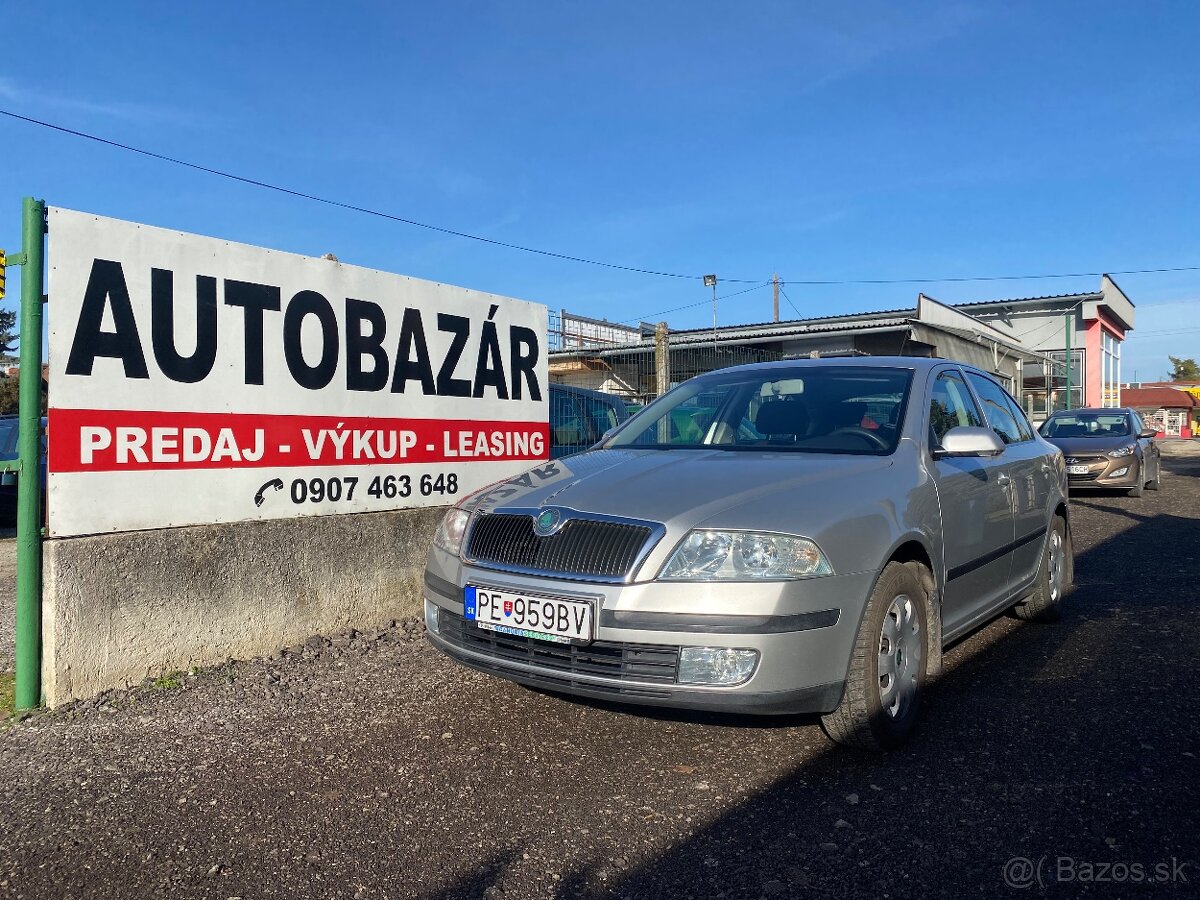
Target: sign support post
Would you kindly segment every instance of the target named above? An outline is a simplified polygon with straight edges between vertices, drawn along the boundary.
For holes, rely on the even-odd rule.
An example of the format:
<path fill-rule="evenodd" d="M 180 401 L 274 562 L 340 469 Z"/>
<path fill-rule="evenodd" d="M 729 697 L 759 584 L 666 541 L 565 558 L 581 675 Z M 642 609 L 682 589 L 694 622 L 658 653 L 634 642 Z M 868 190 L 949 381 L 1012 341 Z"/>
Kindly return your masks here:
<path fill-rule="evenodd" d="M 44 301 L 44 257 L 46 226 L 46 209 L 44 201 L 26 197 L 23 202 L 23 222 L 22 285 L 20 319 L 20 368 L 18 433 L 17 580 L 15 635 L 15 708 L 20 711 L 35 708 L 41 704 L 42 571 L 41 398 L 42 342 L 42 305 Z"/>

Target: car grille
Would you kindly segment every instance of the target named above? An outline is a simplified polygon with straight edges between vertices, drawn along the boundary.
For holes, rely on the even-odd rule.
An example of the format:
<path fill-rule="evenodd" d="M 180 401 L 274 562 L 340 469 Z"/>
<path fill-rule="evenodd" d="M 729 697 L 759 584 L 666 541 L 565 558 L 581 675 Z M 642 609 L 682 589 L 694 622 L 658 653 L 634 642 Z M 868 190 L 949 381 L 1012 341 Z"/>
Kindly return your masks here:
<path fill-rule="evenodd" d="M 1080 475 L 1068 475 L 1069 482 L 1093 481 L 1099 478 L 1102 473 L 1099 471 Z"/>
<path fill-rule="evenodd" d="M 516 636 L 482 629 L 462 617 L 442 609 L 439 613 L 438 635 L 454 647 L 486 656 L 497 662 L 520 663 L 535 666 L 538 670 L 569 675 L 597 676 L 616 680 L 655 684 L 675 684 L 680 647 L 595 641 L 585 645 L 563 644 Z"/>
<path fill-rule="evenodd" d="M 535 534 L 531 515 L 493 513 L 479 516 L 471 528 L 466 555 L 471 562 L 491 563 L 528 572 L 611 578 L 623 578 L 629 573 L 653 529 L 645 525 L 578 518 L 568 519 L 557 533 L 544 537 Z"/>
<path fill-rule="evenodd" d="M 1107 457 L 1090 455 L 1088 456 L 1072 456 L 1067 458 L 1067 465 L 1089 465 L 1107 461 Z"/>

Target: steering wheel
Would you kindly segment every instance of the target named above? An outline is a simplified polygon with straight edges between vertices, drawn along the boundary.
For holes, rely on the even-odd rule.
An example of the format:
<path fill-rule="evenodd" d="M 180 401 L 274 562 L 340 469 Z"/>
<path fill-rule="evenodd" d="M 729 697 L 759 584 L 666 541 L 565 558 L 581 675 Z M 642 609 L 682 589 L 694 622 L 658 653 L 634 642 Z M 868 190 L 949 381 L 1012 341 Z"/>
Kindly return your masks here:
<path fill-rule="evenodd" d="M 829 436 L 841 434 L 849 434 L 866 439 L 882 450 L 887 450 L 889 446 L 887 442 L 875 432 L 860 426 L 846 426 L 835 430 L 829 433 Z"/>

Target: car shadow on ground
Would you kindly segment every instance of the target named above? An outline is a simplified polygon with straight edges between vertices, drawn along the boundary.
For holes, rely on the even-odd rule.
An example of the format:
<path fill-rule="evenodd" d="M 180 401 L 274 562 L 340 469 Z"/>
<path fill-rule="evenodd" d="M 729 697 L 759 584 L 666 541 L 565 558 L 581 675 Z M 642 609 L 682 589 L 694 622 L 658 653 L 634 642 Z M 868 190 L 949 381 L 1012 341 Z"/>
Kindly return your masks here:
<path fill-rule="evenodd" d="M 1200 547 L 1200 519 L 1136 513 L 1103 505 L 1101 509 L 1134 517 L 1135 524 L 1077 556 L 1077 584 L 1061 622 L 1045 626 L 1008 619 L 987 627 L 948 652 L 946 671 L 927 691 L 921 726 L 913 742 L 889 755 L 871 755 L 829 746 L 736 807 L 714 814 L 709 824 L 635 868 L 618 874 L 607 859 L 597 859 L 562 878 L 556 897 L 762 897 L 807 895 L 950 896 L 1008 894 L 1029 871 L 1011 860 L 1033 860 L 1037 883 L 1080 881 L 1078 862 L 1186 860 L 1200 880 L 1200 859 L 1193 836 L 1199 823 L 1200 717 L 1190 699 L 1198 656 L 1190 635 L 1195 613 L 1187 591 L 1114 591 L 1114 585 L 1129 584 L 1131 560 L 1166 546 Z M 813 719 L 712 716 L 637 708 L 634 715 L 753 728 L 791 727 Z M 494 859 L 436 895 L 441 897 L 496 896 L 505 864 Z"/>

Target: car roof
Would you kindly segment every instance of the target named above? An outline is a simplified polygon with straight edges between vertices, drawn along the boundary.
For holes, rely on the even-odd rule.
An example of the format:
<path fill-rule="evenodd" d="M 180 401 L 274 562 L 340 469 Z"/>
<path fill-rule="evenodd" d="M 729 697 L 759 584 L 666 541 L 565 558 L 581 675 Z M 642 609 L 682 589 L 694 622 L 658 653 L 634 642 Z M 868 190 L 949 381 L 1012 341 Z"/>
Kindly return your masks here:
<path fill-rule="evenodd" d="M 1132 409 L 1127 407 L 1083 407 L 1067 410 L 1057 410 L 1050 414 L 1051 416 L 1058 415 L 1072 415 L 1081 413 L 1090 414 L 1128 414 L 1132 412 Z"/>
<path fill-rule="evenodd" d="M 749 371 L 754 370 L 770 371 L 776 369 L 846 367 L 867 368 L 900 368 L 921 371 L 927 371 L 939 366 L 952 365 L 983 374 L 988 374 L 969 364 L 956 360 L 938 357 L 880 356 L 839 356 L 841 357 L 801 358 L 741 365 L 713 371 L 724 372 L 733 369 Z"/>

